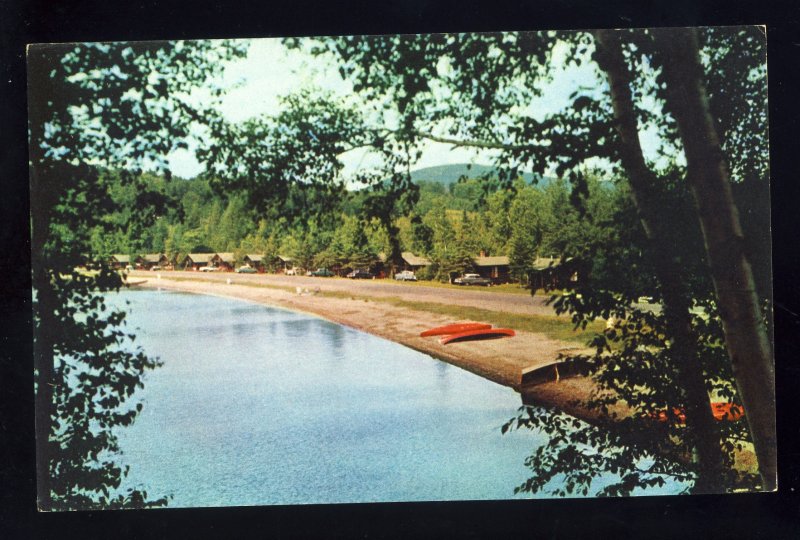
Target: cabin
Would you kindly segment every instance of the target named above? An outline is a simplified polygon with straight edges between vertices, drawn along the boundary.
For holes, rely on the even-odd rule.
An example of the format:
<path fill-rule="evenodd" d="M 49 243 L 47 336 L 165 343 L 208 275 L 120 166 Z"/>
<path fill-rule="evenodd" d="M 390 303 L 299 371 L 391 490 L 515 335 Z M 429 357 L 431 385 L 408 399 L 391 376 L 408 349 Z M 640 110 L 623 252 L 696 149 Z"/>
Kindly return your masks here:
<path fill-rule="evenodd" d="M 401 263 L 395 268 L 395 272 L 405 271 L 407 270 L 416 272 L 432 264 L 430 260 L 424 257 L 418 256 L 411 252 L 407 251 L 401 253 Z M 378 260 L 373 269 L 374 273 L 380 277 L 385 277 L 389 267 L 387 254 L 382 252 L 378 254 Z"/>
<path fill-rule="evenodd" d="M 263 273 L 265 270 L 263 256 L 256 254 L 246 254 L 243 259 L 243 262 L 247 265 L 255 269 L 260 273 Z"/>
<path fill-rule="evenodd" d="M 230 252 L 225 252 L 223 253 L 217 253 L 212 259 L 212 264 L 218 267 L 224 271 L 233 271 L 235 267 L 236 259 L 234 253 Z"/>
<path fill-rule="evenodd" d="M 130 263 L 130 256 L 126 255 L 118 254 L 114 254 L 109 258 L 109 262 L 112 268 L 117 269 L 125 269 Z"/>
<path fill-rule="evenodd" d="M 180 265 L 186 270 L 193 270 L 195 271 L 204 266 L 213 265 L 212 260 L 216 254 L 212 253 L 188 253 Z"/>
<path fill-rule="evenodd" d="M 162 265 L 162 259 L 167 260 L 166 255 L 160 253 L 156 254 L 147 254 L 139 256 L 135 259 L 135 264 L 136 268 L 140 269 L 149 270 L 156 266 L 160 266 L 162 267 L 167 265 Z"/>
<path fill-rule="evenodd" d="M 510 261 L 508 256 L 486 256 L 483 252 L 481 255 L 473 259 L 476 272 L 483 277 L 490 279 L 496 283 L 505 283 L 510 281 Z"/>
<path fill-rule="evenodd" d="M 279 271 L 285 273 L 289 270 L 294 270 L 294 262 L 292 258 L 284 255 L 278 255 L 278 259 L 280 266 Z"/>
<path fill-rule="evenodd" d="M 534 290 L 548 288 L 558 288 L 568 281 L 574 281 L 577 277 L 575 271 L 567 264 L 562 264 L 561 258 L 557 257 L 537 257 L 534 260 L 528 273 L 530 287 Z M 567 259 L 564 263 L 568 263 L 572 259 Z"/>
<path fill-rule="evenodd" d="M 408 270 L 416 272 L 424 267 L 431 265 L 431 261 L 424 257 L 418 256 L 411 252 L 406 251 L 401 253 L 401 262 L 395 271 L 401 271 Z M 388 256 L 384 253 L 379 253 L 378 257 L 379 261 L 385 265 L 388 261 Z"/>
<path fill-rule="evenodd" d="M 161 269 L 174 270 L 176 263 L 176 255 L 170 258 L 165 254 L 161 254 L 160 258 L 157 264 L 163 268 Z"/>
<path fill-rule="evenodd" d="M 403 263 L 399 271 L 408 270 L 416 272 L 425 267 L 429 266 L 432 264 L 430 260 L 424 257 L 417 256 L 411 252 L 402 252 L 401 255 Z"/>

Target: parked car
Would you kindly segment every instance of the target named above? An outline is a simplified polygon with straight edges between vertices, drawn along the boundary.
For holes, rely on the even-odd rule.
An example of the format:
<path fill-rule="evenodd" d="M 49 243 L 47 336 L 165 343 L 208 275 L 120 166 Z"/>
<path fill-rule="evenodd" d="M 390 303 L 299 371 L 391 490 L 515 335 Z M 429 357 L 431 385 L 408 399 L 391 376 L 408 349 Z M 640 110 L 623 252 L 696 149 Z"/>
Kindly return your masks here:
<path fill-rule="evenodd" d="M 199 269 L 202 272 L 216 272 L 220 271 L 220 267 L 216 266 L 208 265 L 210 266 L 204 266 Z"/>
<path fill-rule="evenodd" d="M 417 281 L 414 271 L 406 270 L 396 273 L 394 277 L 395 280 L 404 281 Z"/>
<path fill-rule="evenodd" d="M 470 285 L 489 286 L 493 283 L 490 279 L 482 277 L 478 274 L 467 273 L 462 276 L 454 280 L 454 283 L 458 285 Z"/>
<path fill-rule="evenodd" d="M 355 279 L 372 279 L 375 275 L 367 270 L 361 269 L 357 269 L 347 274 L 346 278 Z"/>
<path fill-rule="evenodd" d="M 256 269 L 252 267 L 247 265 L 243 265 L 236 269 L 235 272 L 238 273 L 254 274 L 258 272 L 257 271 Z"/>
<path fill-rule="evenodd" d="M 125 271 L 129 272 L 134 270 L 134 266 L 129 264 L 125 267 Z"/>
<path fill-rule="evenodd" d="M 158 271 L 162 270 L 162 267 L 160 266 L 156 265 L 152 267 L 149 269 L 152 271 Z"/>
<path fill-rule="evenodd" d="M 331 277 L 335 274 L 326 268 L 320 268 L 315 271 L 311 272 L 310 276 L 321 277 Z"/>
<path fill-rule="evenodd" d="M 290 275 L 292 276 L 297 275 L 297 270 L 293 268 L 285 270 L 285 275 Z"/>

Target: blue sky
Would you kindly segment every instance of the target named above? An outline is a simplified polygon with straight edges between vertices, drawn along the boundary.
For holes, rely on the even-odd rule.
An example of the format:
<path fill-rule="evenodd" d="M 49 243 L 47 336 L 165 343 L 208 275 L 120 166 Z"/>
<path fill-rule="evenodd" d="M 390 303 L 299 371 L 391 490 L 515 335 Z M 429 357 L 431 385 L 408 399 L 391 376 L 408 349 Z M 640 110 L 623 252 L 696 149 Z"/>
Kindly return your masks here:
<path fill-rule="evenodd" d="M 226 66 L 223 84 L 230 89 L 222 99 L 221 110 L 228 121 L 237 122 L 256 116 L 276 114 L 279 110 L 279 98 L 299 88 L 311 86 L 327 90 L 348 100 L 357 99 L 349 82 L 342 79 L 331 59 L 312 56 L 299 50 L 289 50 L 277 39 L 251 39 L 247 57 L 231 62 Z M 605 91 L 605 82 L 593 62 L 586 62 L 579 66 L 568 62 L 564 48 L 556 45 L 553 59 L 557 69 L 552 81 L 546 85 L 541 98 L 537 98 L 525 112 L 539 119 L 570 105 L 569 95 L 578 87 L 595 88 L 600 92 Z M 414 168 L 465 162 L 487 164 L 491 162 L 492 153 L 452 147 L 442 143 L 426 142 L 422 157 Z M 168 159 L 173 174 L 183 177 L 191 177 L 203 171 L 191 150 L 173 152 Z M 362 166 L 368 167 L 375 162 L 365 151 L 355 151 L 340 156 L 345 165 L 344 176 L 349 176 Z M 657 139 L 654 134 L 643 131 L 642 142 L 646 155 L 654 155 Z"/>

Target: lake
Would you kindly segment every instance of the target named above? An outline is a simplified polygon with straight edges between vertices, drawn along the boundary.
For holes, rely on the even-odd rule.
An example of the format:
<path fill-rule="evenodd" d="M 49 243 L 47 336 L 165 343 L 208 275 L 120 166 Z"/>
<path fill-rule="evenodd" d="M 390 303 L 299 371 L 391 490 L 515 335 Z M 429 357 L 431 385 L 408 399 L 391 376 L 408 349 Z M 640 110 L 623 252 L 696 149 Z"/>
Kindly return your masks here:
<path fill-rule="evenodd" d="M 224 298 L 149 290 L 121 292 L 108 298 L 112 305 L 128 306 L 128 327 L 137 334 L 136 343 L 164 363 L 149 373 L 135 396 L 145 407 L 132 426 L 118 429 L 123 463 L 131 465 L 126 485 L 144 487 L 152 497 L 171 494 L 170 507 L 494 499 L 514 498 L 513 489 L 530 476 L 523 460 L 545 441 L 544 434 L 524 431 L 501 434 L 500 427 L 516 414 L 521 402 L 518 393 L 412 349 L 310 315 Z M 673 485 L 657 492 L 668 493 L 677 487 Z"/>

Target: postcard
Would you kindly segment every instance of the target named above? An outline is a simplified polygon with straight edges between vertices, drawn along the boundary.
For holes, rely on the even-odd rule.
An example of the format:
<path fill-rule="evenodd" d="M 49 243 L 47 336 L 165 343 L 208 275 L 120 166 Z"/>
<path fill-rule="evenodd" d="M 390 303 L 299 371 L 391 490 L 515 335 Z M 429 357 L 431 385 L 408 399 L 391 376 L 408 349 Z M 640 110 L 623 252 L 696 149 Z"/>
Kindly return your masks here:
<path fill-rule="evenodd" d="M 38 500 L 41 511 L 658 495 L 773 491 L 777 488 L 771 295 L 766 33 L 762 26 L 513 32 L 28 45 L 28 72 Z"/>

